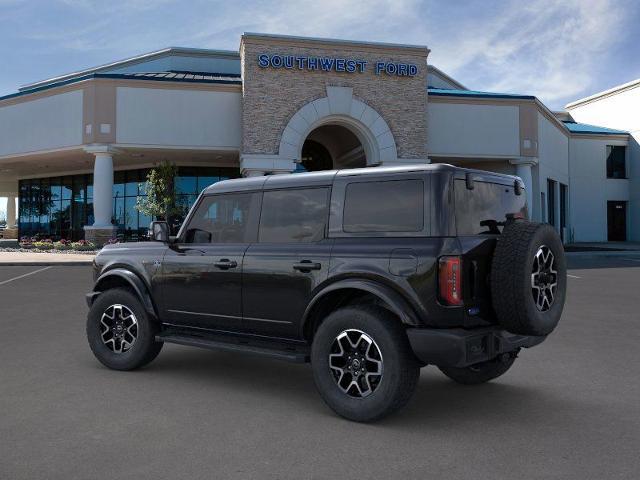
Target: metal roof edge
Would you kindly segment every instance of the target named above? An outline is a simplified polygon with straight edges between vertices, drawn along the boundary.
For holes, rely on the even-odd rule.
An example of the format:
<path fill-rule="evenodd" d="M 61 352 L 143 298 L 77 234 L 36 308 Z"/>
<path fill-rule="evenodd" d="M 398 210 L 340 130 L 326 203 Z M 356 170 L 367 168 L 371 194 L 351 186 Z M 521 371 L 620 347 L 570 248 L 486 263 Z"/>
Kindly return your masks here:
<path fill-rule="evenodd" d="M 10 94 L 0 97 L 0 101 L 21 97 L 47 90 L 85 81 L 93 79 L 98 79 L 102 78 L 111 79 L 119 79 L 166 82 L 189 83 L 214 84 L 219 84 L 242 85 L 241 79 L 234 80 L 192 79 L 185 79 L 149 77 L 145 77 L 132 74 L 91 73 L 85 75 L 64 80 L 58 82 L 46 84 L 39 87 Z"/>
<path fill-rule="evenodd" d="M 155 58 L 161 58 L 172 53 L 177 53 L 189 55 L 198 55 L 228 57 L 239 58 L 239 53 L 234 51 L 192 48 L 184 47 L 169 47 L 162 49 L 142 54 L 132 57 L 81 70 L 20 86 L 18 89 L 19 92 L 30 90 L 49 84 L 93 73 L 98 73 L 104 70 L 120 66 L 133 65 Z"/>
<path fill-rule="evenodd" d="M 640 79 L 636 79 L 631 81 L 611 88 L 591 95 L 574 101 L 569 103 L 565 105 L 565 109 L 569 110 L 577 107 L 584 104 L 599 100 L 599 99 L 614 95 L 628 90 L 640 86 Z"/>

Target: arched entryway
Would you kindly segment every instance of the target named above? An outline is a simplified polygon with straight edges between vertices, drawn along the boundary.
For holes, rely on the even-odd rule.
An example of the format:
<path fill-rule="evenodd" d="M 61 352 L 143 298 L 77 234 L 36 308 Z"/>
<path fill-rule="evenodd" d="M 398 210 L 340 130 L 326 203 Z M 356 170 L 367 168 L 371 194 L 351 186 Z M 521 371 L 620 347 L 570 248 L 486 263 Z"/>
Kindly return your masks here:
<path fill-rule="evenodd" d="M 300 160 L 301 167 L 306 171 L 312 171 L 351 168 L 359 168 L 367 166 L 367 160 L 365 150 L 361 141 L 353 131 L 343 125 L 335 124 L 327 124 L 318 127 L 311 131 L 303 143 Z"/>
<path fill-rule="evenodd" d="M 373 109 L 360 100 L 353 97 L 352 89 L 347 87 L 327 86 L 327 97 L 317 99 L 303 106 L 291 118 L 282 133 L 278 153 L 278 159 L 292 161 L 298 165 L 298 171 L 302 170 L 313 171 L 329 169 L 355 168 L 378 165 L 397 160 L 397 152 L 394 138 L 386 121 Z"/>

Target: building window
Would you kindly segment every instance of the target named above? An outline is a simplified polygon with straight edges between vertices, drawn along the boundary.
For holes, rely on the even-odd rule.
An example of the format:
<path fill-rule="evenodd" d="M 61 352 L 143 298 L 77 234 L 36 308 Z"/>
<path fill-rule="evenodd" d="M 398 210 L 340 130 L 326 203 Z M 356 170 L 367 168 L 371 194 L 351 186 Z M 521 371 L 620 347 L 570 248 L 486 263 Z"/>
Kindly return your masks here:
<path fill-rule="evenodd" d="M 93 208 L 93 175 L 75 175 L 71 176 L 20 180 L 19 193 L 19 236 L 37 236 L 54 239 L 81 239 L 84 235 L 83 227 L 94 223 Z M 112 201 L 113 223 L 117 228 L 117 237 L 121 240 L 135 241 L 145 237 L 151 218 L 142 214 L 135 208 L 138 197 L 146 195 L 145 181 L 148 170 L 115 171 Z M 178 205 L 182 207 L 182 216 L 176 220 L 181 223 L 200 192 L 209 185 L 221 180 L 240 176 L 236 168 L 180 167 L 175 181 L 178 194 Z"/>
<path fill-rule="evenodd" d="M 606 165 L 607 171 L 607 178 L 614 179 L 626 179 L 626 146 L 612 146 L 610 145 L 606 147 L 607 157 Z"/>
<path fill-rule="evenodd" d="M 561 183 L 560 186 L 560 234 L 563 241 L 568 240 L 563 236 L 565 236 L 564 231 L 567 225 L 568 199 L 568 186 Z"/>
<path fill-rule="evenodd" d="M 547 222 L 555 227 L 556 223 L 556 217 L 555 213 L 556 207 L 556 181 L 549 179 L 547 179 L 547 216 Z"/>

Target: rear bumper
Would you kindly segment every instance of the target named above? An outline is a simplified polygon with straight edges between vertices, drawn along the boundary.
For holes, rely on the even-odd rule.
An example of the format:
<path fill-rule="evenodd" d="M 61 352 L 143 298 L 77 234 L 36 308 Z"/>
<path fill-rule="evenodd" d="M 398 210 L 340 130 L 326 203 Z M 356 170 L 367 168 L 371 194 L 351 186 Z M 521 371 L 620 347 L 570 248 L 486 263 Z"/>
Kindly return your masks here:
<path fill-rule="evenodd" d="M 486 327 L 468 330 L 459 328 L 445 329 L 409 328 L 407 332 L 412 349 L 417 358 L 425 364 L 452 367 L 464 367 L 490 360 L 503 353 L 511 352 L 520 348 L 529 348 L 539 344 L 545 340 L 546 336 L 526 336 L 512 334 L 497 327 Z"/>

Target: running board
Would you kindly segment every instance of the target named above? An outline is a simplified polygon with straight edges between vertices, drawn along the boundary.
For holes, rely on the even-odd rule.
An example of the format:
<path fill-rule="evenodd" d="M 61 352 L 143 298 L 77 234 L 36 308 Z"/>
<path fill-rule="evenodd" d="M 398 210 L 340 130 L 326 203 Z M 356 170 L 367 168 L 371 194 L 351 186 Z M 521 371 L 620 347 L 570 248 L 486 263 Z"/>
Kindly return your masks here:
<path fill-rule="evenodd" d="M 308 347 L 304 346 L 293 346 L 286 344 L 269 344 L 245 341 L 232 337 L 228 339 L 221 339 L 221 336 L 199 336 L 187 334 L 170 332 L 163 332 L 156 336 L 156 341 L 203 348 L 217 350 L 240 352 L 297 363 L 305 363 L 310 361 L 310 352 Z"/>

